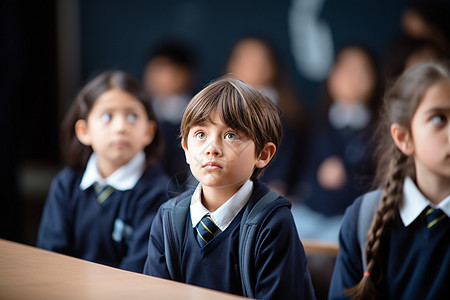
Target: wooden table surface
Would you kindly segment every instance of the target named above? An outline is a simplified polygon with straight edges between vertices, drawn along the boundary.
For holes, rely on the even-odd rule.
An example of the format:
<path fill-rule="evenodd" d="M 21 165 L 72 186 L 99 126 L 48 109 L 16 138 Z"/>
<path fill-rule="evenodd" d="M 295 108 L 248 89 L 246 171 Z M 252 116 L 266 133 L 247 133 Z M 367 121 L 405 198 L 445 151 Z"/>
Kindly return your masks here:
<path fill-rule="evenodd" d="M 243 299 L 241 297 L 194 286 L 171 281 L 109 267 L 17 243 L 0 239 L 0 299 L 106 299 L 110 300 L 117 299 L 195 299 L 222 300 L 231 299 Z"/>

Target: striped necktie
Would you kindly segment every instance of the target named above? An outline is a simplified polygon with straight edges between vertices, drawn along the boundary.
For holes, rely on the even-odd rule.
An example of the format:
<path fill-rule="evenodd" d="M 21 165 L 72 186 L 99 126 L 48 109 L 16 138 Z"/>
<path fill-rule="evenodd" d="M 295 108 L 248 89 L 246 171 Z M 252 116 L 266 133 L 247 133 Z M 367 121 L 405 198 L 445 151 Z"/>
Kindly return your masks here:
<path fill-rule="evenodd" d="M 97 197 L 97 202 L 100 204 L 104 203 L 110 195 L 114 192 L 114 188 L 110 187 L 112 186 L 107 185 L 103 187 L 98 184 L 95 184 L 95 190 Z"/>
<path fill-rule="evenodd" d="M 209 215 L 205 215 L 197 225 L 196 230 L 197 228 L 197 240 L 200 246 L 202 247 L 209 243 L 220 229 L 217 226 L 213 221 Z"/>
<path fill-rule="evenodd" d="M 445 218 L 446 216 L 440 209 L 436 209 L 429 207 L 428 207 L 425 214 L 426 216 L 427 228 L 430 229 L 434 226 L 439 222 Z"/>

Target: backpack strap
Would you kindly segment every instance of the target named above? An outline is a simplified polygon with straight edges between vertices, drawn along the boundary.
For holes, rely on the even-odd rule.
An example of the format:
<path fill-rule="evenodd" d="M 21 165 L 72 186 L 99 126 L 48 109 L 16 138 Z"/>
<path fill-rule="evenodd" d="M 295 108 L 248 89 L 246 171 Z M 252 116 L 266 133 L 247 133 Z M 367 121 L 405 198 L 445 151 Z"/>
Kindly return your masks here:
<path fill-rule="evenodd" d="M 271 190 L 266 194 L 250 209 L 248 205 L 247 206 L 242 217 L 240 226 L 239 245 L 239 262 L 241 278 L 244 296 L 254 298 L 253 283 L 252 285 L 254 274 L 252 271 L 252 263 L 253 251 L 255 246 L 257 227 L 263 211 L 281 195 Z"/>
<path fill-rule="evenodd" d="M 178 259 L 178 255 L 181 250 L 181 243 L 183 238 L 186 219 L 190 204 L 191 196 L 188 196 L 180 200 L 184 195 L 180 195 L 179 197 L 173 198 L 164 203 L 162 207 L 163 217 L 163 226 L 164 244 L 166 264 L 171 279 L 179 281 L 181 280 L 181 272 L 179 266 L 176 262 Z"/>
<path fill-rule="evenodd" d="M 364 194 L 361 203 L 359 211 L 358 223 L 357 232 L 357 236 L 360 247 L 363 266 L 363 271 L 365 271 L 367 267 L 367 259 L 366 254 L 365 247 L 367 240 L 368 232 L 372 222 L 372 220 L 382 198 L 383 192 L 382 190 L 377 190 Z"/>
<path fill-rule="evenodd" d="M 185 223 L 191 200 L 191 195 L 179 200 L 185 195 L 180 196 L 169 200 L 163 204 L 162 209 L 165 257 L 168 270 L 171 280 L 181 281 L 181 272 L 177 263 L 178 258 L 184 233 Z M 281 196 L 277 193 L 271 190 L 261 198 L 250 211 L 248 204 L 241 220 L 239 242 L 239 263 L 244 295 L 248 297 L 254 297 L 252 281 L 251 262 L 252 255 L 256 238 L 257 226 L 263 211 L 274 201 Z M 281 204 L 285 205 L 282 201 Z"/>

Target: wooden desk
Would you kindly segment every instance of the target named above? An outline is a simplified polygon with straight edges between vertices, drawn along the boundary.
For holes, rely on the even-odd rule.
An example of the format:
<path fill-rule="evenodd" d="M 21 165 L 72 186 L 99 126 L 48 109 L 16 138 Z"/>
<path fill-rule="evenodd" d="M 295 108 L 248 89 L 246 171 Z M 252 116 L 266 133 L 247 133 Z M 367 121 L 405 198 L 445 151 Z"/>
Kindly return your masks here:
<path fill-rule="evenodd" d="M 216 300 L 243 299 L 240 297 L 207 289 L 126 271 L 113 268 L 36 248 L 0 239 L 0 299 L 126 299 L 196 299 L 212 299 Z"/>
<path fill-rule="evenodd" d="M 303 244 L 306 255 L 320 255 L 332 257 L 336 258 L 338 253 L 339 247 L 339 246 L 338 242 L 329 242 L 317 240 L 309 239 L 302 239 L 302 244 Z"/>

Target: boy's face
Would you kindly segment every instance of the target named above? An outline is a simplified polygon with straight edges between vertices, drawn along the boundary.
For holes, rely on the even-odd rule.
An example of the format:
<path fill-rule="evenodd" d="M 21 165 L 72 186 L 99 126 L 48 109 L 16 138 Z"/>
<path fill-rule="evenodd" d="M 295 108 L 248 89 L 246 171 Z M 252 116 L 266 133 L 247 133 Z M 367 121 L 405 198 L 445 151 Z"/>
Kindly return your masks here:
<path fill-rule="evenodd" d="M 189 131 L 187 140 L 182 140 L 182 146 L 185 151 L 186 159 L 194 176 L 204 186 L 212 188 L 225 188 L 235 192 L 251 177 L 255 166 L 260 167 L 261 162 L 255 153 L 255 144 L 251 139 L 242 133 L 232 129 L 224 124 L 217 113 L 214 111 L 210 118 L 211 122 L 198 126 L 193 126 Z"/>

